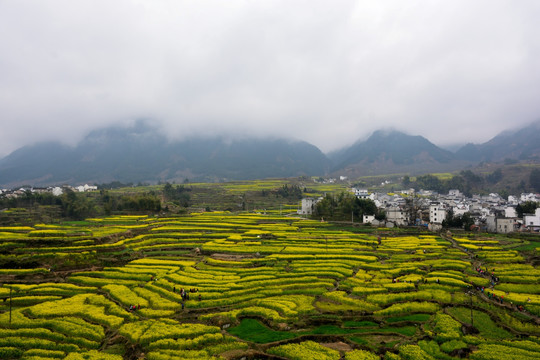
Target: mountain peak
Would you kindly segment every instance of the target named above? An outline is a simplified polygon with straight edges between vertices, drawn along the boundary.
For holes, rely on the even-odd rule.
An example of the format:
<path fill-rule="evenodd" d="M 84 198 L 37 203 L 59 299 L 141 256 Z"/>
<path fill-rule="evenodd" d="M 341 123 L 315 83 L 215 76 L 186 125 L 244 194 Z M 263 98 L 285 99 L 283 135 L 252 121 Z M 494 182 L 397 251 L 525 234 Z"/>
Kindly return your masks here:
<path fill-rule="evenodd" d="M 157 129 L 141 121 L 132 126 L 119 126 L 93 130 L 76 147 L 65 147 L 57 143 L 39 144 L 17 150 L 0 161 L 0 185 L 8 187 L 16 186 L 23 183 L 35 185 L 52 185 L 62 183 L 100 183 L 114 181 L 138 183 L 136 182 L 181 181 L 187 177 L 192 180 L 205 181 L 240 180 L 276 177 L 291 177 L 303 175 L 324 175 L 328 169 L 328 160 L 318 148 L 305 142 L 279 139 L 246 138 L 226 141 L 222 138 L 191 138 L 180 141 L 167 141 L 166 137 Z"/>
<path fill-rule="evenodd" d="M 408 135 L 403 132 L 392 128 L 388 129 L 380 129 L 373 132 L 371 136 L 387 137 L 390 136 L 406 136 Z"/>
<path fill-rule="evenodd" d="M 540 158 L 540 121 L 536 121 L 521 129 L 507 130 L 500 133 L 489 141 L 479 145 L 469 144 L 464 146 L 456 152 L 456 158 L 479 162 L 481 161 L 498 162 L 508 159 L 519 160 L 534 160 L 538 161 Z"/>
<path fill-rule="evenodd" d="M 341 152 L 334 158 L 337 164 L 334 168 L 336 171 L 340 169 L 349 168 L 369 169 L 369 174 L 383 173 L 388 172 L 390 168 L 402 168 L 406 172 L 415 172 L 415 169 L 427 169 L 428 166 L 435 164 L 446 164 L 452 160 L 452 153 L 442 149 L 433 144 L 423 137 L 410 135 L 404 133 L 393 129 L 377 130 L 366 140 L 355 142 L 355 144 Z"/>

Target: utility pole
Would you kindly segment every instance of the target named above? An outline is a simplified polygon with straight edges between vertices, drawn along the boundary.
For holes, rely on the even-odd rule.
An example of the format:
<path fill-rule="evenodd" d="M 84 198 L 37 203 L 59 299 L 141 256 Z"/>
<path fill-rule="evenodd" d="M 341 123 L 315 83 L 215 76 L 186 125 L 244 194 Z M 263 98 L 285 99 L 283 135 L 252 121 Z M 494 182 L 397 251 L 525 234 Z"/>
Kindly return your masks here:
<path fill-rule="evenodd" d="M 351 222 L 353 226 L 354 224 L 354 211 L 351 211 Z"/>

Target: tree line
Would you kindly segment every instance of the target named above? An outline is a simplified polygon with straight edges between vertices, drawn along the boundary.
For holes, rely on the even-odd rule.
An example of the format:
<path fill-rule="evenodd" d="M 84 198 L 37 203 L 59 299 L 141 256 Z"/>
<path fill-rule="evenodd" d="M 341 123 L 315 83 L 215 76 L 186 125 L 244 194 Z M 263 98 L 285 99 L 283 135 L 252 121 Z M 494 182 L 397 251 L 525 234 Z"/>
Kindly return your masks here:
<path fill-rule="evenodd" d="M 360 199 L 349 193 L 342 192 L 335 195 L 328 194 L 320 201 L 316 204 L 313 213 L 312 218 L 336 221 L 348 221 L 355 220 L 361 222 L 364 215 L 374 215 L 379 221 L 385 218 L 384 212 L 379 210 L 373 200 L 369 199 Z"/>
<path fill-rule="evenodd" d="M 402 182 L 403 186 L 411 187 L 417 190 L 423 189 L 436 191 L 440 193 L 446 193 L 450 190 L 455 189 L 470 197 L 474 193 L 482 193 L 490 188 L 499 193 L 502 197 L 506 197 L 510 194 L 508 189 L 497 189 L 497 185 L 504 177 L 502 170 L 499 168 L 488 174 L 477 174 L 470 170 L 464 170 L 448 179 L 443 179 L 431 174 L 417 176 L 414 181 L 408 176 L 404 176 Z M 522 192 L 533 191 L 540 192 L 540 169 L 532 169 L 528 177 L 528 183 L 524 180 L 517 182 L 511 190 L 515 192 Z"/>
<path fill-rule="evenodd" d="M 189 190 L 182 185 L 174 186 L 166 184 L 161 191 L 149 191 L 141 193 L 112 193 L 103 187 L 97 192 L 80 193 L 66 188 L 62 195 L 56 196 L 51 193 L 34 193 L 29 190 L 16 197 L 6 197 L 0 198 L 0 209 L 15 208 L 36 208 L 40 206 L 57 207 L 62 218 L 80 220 L 90 217 L 115 214 L 130 213 L 156 213 L 162 211 L 162 204 L 172 203 L 183 208 L 190 206 Z"/>
<path fill-rule="evenodd" d="M 60 216 L 64 218 L 79 220 L 89 217 L 104 215 L 110 215 L 114 213 L 135 212 L 153 213 L 161 211 L 161 202 L 158 196 L 152 193 L 134 194 L 112 194 L 105 190 L 89 193 L 79 193 L 72 190 L 65 190 L 62 195 L 56 196 L 50 193 L 34 193 L 27 191 L 23 194 L 17 197 L 5 198 L 0 198 L 0 208 L 34 208 L 40 206 L 57 206 L 60 210 Z"/>

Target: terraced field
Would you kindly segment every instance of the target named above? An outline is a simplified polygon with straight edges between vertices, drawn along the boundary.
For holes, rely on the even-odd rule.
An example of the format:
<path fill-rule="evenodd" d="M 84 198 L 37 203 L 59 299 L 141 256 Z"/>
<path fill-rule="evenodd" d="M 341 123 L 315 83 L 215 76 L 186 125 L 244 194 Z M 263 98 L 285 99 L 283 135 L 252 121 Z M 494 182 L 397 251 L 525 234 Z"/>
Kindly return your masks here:
<path fill-rule="evenodd" d="M 119 216 L 55 225 L 15 226 L 0 228 L 0 279 L 0 358 L 5 359 L 239 359 L 243 358 L 260 359 L 421 359 L 538 359 L 540 355 L 540 272 L 519 249 L 525 245 L 521 240 L 472 235 L 438 237 L 432 234 L 400 235 L 387 229 L 353 228 L 342 230 L 326 223 L 274 214 L 208 212 L 180 217 Z"/>

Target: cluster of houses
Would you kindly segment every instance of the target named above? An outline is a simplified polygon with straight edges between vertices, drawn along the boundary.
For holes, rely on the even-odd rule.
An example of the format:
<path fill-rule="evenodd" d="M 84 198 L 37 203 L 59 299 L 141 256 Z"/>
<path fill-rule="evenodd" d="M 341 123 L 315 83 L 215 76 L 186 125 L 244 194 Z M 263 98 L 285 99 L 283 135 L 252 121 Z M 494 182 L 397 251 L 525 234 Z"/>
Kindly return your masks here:
<path fill-rule="evenodd" d="M 71 186 L 67 185 L 50 187 L 24 187 L 16 189 L 0 189 L 0 197 L 13 198 L 25 195 L 29 192 L 38 194 L 43 193 L 50 193 L 55 196 L 61 196 L 64 192 L 69 190 L 77 192 L 97 191 L 97 186 L 85 184 L 86 185 L 75 186 Z"/>
<path fill-rule="evenodd" d="M 521 203 L 529 201 L 540 202 L 540 194 L 525 193 L 520 196 L 509 196 L 507 200 L 495 193 L 484 196 L 474 195 L 470 199 L 458 190 L 450 190 L 448 194 L 440 194 L 427 190 L 414 191 L 414 189 L 404 190 L 397 193 L 384 193 L 370 192 L 365 189 L 357 189 L 353 188 L 352 191 L 356 197 L 373 200 L 378 209 L 383 210 L 386 215 L 386 220 L 380 221 L 376 220 L 374 215 L 364 215 L 363 222 L 378 226 L 384 226 L 388 227 L 413 225 L 420 226 L 425 226 L 434 231 L 442 229 L 442 222 L 451 214 L 455 216 L 469 214 L 474 221 L 474 227 L 479 230 L 489 232 L 508 233 L 518 231 L 540 231 L 540 208 L 537 208 L 534 214 L 525 214 L 519 219 L 517 215 L 516 206 Z M 304 215 L 310 215 L 319 199 L 305 198 L 302 202 L 302 206 L 298 213 Z"/>

